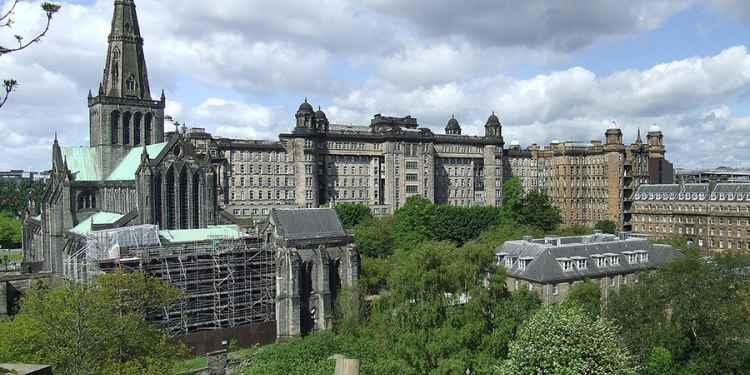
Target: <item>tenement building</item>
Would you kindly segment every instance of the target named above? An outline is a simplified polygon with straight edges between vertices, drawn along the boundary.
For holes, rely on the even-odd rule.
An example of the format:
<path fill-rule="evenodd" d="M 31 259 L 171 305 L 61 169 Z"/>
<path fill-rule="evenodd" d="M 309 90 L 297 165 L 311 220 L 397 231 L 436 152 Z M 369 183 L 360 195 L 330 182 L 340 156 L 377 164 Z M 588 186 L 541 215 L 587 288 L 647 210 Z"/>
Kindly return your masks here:
<path fill-rule="evenodd" d="M 560 208 L 564 223 L 569 224 L 593 225 L 602 220 L 610 220 L 619 225 L 625 230 L 630 230 L 632 195 L 640 184 L 649 183 L 660 183 L 671 180 L 671 163 L 665 160 L 665 150 L 662 132 L 650 132 L 647 137 L 647 144 L 642 142 L 640 131 L 634 143 L 627 146 L 623 143 L 622 132 L 618 129 L 608 129 L 606 135 L 605 142 L 594 140 L 589 143 L 567 142 L 554 142 L 543 148 L 535 144 L 524 150 L 516 143 L 512 144 L 507 152 L 505 175 L 518 177 L 527 192 L 534 190 L 545 192 L 553 204 Z"/>
<path fill-rule="evenodd" d="M 636 191 L 633 209 L 633 231 L 654 238 L 668 238 L 679 237 L 687 239 L 707 254 L 722 253 L 747 253 L 750 249 L 750 184 L 737 183 L 700 184 L 643 185 Z"/>
<path fill-rule="evenodd" d="M 503 197 L 502 182 L 513 176 L 519 177 L 527 191 L 539 190 L 548 194 L 552 202 L 560 208 L 565 223 L 591 225 L 602 220 L 611 220 L 626 230 L 630 230 L 630 211 L 633 193 L 641 183 L 663 183 L 672 181 L 671 163 L 666 160 L 662 132 L 649 132 L 646 144 L 641 141 L 640 132 L 634 144 L 625 146 L 620 129 L 609 129 L 606 134 L 606 142 L 596 141 L 589 143 L 555 142 L 544 148 L 534 145 L 524 150 L 516 144 L 504 150 L 501 122 L 494 113 L 486 120 L 484 136 L 463 136 L 460 122 L 454 117 L 449 118 L 444 134 L 437 134 L 419 124 L 416 118 L 375 115 L 368 126 L 331 124 L 323 110 L 314 111 L 312 105 L 305 100 L 295 115 L 296 126 L 292 132 L 281 134 L 278 141 L 247 140 L 215 138 L 215 149 L 226 162 L 227 174 L 221 189 L 221 201 L 227 212 L 238 218 L 264 219 L 272 208 L 326 206 L 341 203 L 361 203 L 370 206 L 376 215 L 389 215 L 410 197 L 418 195 L 439 203 L 462 206 L 481 205 L 500 205 Z M 206 139 L 206 134 L 191 131 L 187 138 Z"/>
<path fill-rule="evenodd" d="M 518 241 L 507 241 L 496 250 L 497 264 L 506 267 L 506 286 L 510 291 L 527 290 L 537 293 L 545 304 L 553 304 L 563 301 L 574 285 L 588 280 L 592 281 L 600 287 L 602 299 L 606 301 L 610 291 L 638 283 L 640 273 L 654 269 L 669 262 L 680 256 L 679 252 L 667 245 L 654 245 L 644 237 L 620 236 L 596 233 L 592 235 L 573 237 L 548 237 L 541 239 L 526 238 Z"/>

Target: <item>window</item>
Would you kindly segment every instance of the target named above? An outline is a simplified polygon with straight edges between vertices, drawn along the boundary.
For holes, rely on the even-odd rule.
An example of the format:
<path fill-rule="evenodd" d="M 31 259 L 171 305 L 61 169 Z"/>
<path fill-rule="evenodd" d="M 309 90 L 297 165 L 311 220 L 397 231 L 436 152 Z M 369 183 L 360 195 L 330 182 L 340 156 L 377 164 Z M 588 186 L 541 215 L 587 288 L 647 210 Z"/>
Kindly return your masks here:
<path fill-rule="evenodd" d="M 554 296 L 557 296 L 559 293 L 559 288 L 557 284 L 556 283 L 553 287 L 553 291 L 552 291 Z"/>
<path fill-rule="evenodd" d="M 415 194 L 413 193 L 418 193 L 418 186 L 414 185 L 407 185 L 406 188 L 406 193 Z"/>

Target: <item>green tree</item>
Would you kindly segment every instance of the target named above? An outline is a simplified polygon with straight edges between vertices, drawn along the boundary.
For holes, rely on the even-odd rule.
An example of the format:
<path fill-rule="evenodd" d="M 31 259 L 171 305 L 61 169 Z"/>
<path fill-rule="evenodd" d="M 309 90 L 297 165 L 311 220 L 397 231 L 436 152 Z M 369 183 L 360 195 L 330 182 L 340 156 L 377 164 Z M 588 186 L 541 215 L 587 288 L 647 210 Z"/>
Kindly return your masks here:
<path fill-rule="evenodd" d="M 5 214 L 0 214 L 0 246 L 5 249 L 21 248 L 22 232 L 22 225 L 21 221 Z"/>
<path fill-rule="evenodd" d="M 503 222 L 509 223 L 512 222 L 519 223 L 523 221 L 521 219 L 523 202 L 525 198 L 525 193 L 521 181 L 518 177 L 512 177 L 504 182 L 503 187 L 503 203 L 501 207 L 501 215 Z"/>
<path fill-rule="evenodd" d="M 574 285 L 571 289 L 565 300 L 564 304 L 574 305 L 578 306 L 592 317 L 596 318 L 600 315 L 601 307 L 601 289 L 598 284 L 587 279 L 585 282 Z"/>
<path fill-rule="evenodd" d="M 672 373 L 673 361 L 671 353 L 666 348 L 660 347 L 654 347 L 651 352 L 644 368 L 644 375 L 671 375 Z"/>
<path fill-rule="evenodd" d="M 561 227 L 557 230 L 553 232 L 554 234 L 565 237 L 570 236 L 578 236 L 589 235 L 593 233 L 592 228 L 584 225 L 577 224 L 573 225 Z"/>
<path fill-rule="evenodd" d="M 9 362 L 49 363 L 54 365 L 56 374 L 163 374 L 171 371 L 177 359 L 184 353 L 184 349 L 169 338 L 152 323 L 146 320 L 146 316 L 174 302 L 179 295 L 177 290 L 158 280 L 146 276 L 142 273 L 129 274 L 118 272 L 102 276 L 90 285 L 83 285 L 68 283 L 54 289 L 36 289 L 28 291 L 22 302 L 20 312 L 13 320 L 0 324 L 0 361 Z"/>
<path fill-rule="evenodd" d="M 393 240 L 395 249 L 408 249 L 413 248 L 418 244 L 423 241 L 431 239 L 432 233 L 431 224 L 434 211 L 436 206 L 426 198 L 419 196 L 413 196 L 408 199 L 407 202 L 394 213 Z"/>
<path fill-rule="evenodd" d="M 750 312 L 750 276 L 747 271 L 750 264 L 747 258 L 724 256 L 707 260 L 694 254 L 690 254 L 671 263 L 653 275 L 642 275 L 638 287 L 624 288 L 610 296 L 607 306 L 607 315 L 616 321 L 622 328 L 623 338 L 634 353 L 638 353 L 643 363 L 647 362 L 655 347 L 663 347 L 673 356 L 675 373 L 716 374 L 745 374 L 750 366 L 750 343 L 746 339 L 750 334 L 750 322 L 747 318 Z"/>
<path fill-rule="evenodd" d="M 617 330 L 611 322 L 601 318 L 595 319 L 576 307 L 552 305 L 541 310 L 528 320 L 510 345 L 508 360 L 502 365 L 502 373 L 510 375 L 558 374 L 623 375 L 636 374 L 636 368 L 631 357 L 618 337 Z"/>
<path fill-rule="evenodd" d="M 609 220 L 604 220 L 597 222 L 594 227 L 595 230 L 598 230 L 604 233 L 615 234 L 616 234 L 617 230 L 617 226 L 613 221 Z"/>
<path fill-rule="evenodd" d="M 335 209 L 343 226 L 347 229 L 352 229 L 359 224 L 367 220 L 372 218 L 370 209 L 367 205 L 361 204 L 337 204 Z"/>
<path fill-rule="evenodd" d="M 359 251 L 361 255 L 369 257 L 383 258 L 393 254 L 393 218 L 389 217 L 387 218 L 371 218 L 365 220 L 354 228 L 354 239 Z"/>
<path fill-rule="evenodd" d="M 522 223 L 540 228 L 546 232 L 554 231 L 562 221 L 560 211 L 557 207 L 552 206 L 546 194 L 540 192 L 532 191 L 526 195 L 521 212 Z"/>

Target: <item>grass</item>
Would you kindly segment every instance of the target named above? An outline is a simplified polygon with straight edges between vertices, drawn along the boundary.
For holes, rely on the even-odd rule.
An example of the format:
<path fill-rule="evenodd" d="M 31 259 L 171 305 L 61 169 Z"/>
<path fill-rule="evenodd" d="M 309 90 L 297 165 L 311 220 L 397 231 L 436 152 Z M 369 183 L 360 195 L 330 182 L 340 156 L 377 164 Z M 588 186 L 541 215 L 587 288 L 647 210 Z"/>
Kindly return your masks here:
<path fill-rule="evenodd" d="M 5 264 L 5 262 L 11 263 L 14 262 L 19 262 L 23 261 L 23 250 L 0 250 L 0 264 Z"/>
<path fill-rule="evenodd" d="M 188 360 L 183 361 L 178 363 L 175 369 L 175 373 L 179 373 L 204 368 L 208 366 L 207 358 L 203 356 L 199 356 Z"/>

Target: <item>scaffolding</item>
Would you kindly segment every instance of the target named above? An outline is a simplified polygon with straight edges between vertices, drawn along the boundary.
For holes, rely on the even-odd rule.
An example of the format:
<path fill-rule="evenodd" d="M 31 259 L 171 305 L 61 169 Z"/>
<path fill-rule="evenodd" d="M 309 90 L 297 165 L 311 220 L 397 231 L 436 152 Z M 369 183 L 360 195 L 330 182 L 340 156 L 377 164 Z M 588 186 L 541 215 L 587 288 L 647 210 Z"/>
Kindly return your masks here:
<path fill-rule="evenodd" d="M 128 227 L 137 235 L 123 237 L 133 241 L 126 246 L 121 242 L 106 242 L 112 237 L 102 234 L 87 237 L 87 245 L 77 254 L 69 258 L 70 269 L 79 271 L 70 273 L 73 280 L 86 281 L 98 274 L 110 272 L 120 269 L 127 271 L 140 271 L 167 282 L 182 291 L 182 296 L 175 304 L 164 309 L 150 318 L 161 323 L 172 337 L 207 330 L 226 328 L 275 320 L 275 259 L 273 249 L 264 241 L 252 236 L 231 239 L 216 237 L 202 241 L 186 243 L 161 243 L 156 232 L 157 241 L 153 241 L 151 228 Z M 99 243 L 110 243 L 102 248 Z M 97 237 L 90 243 L 91 237 Z"/>

